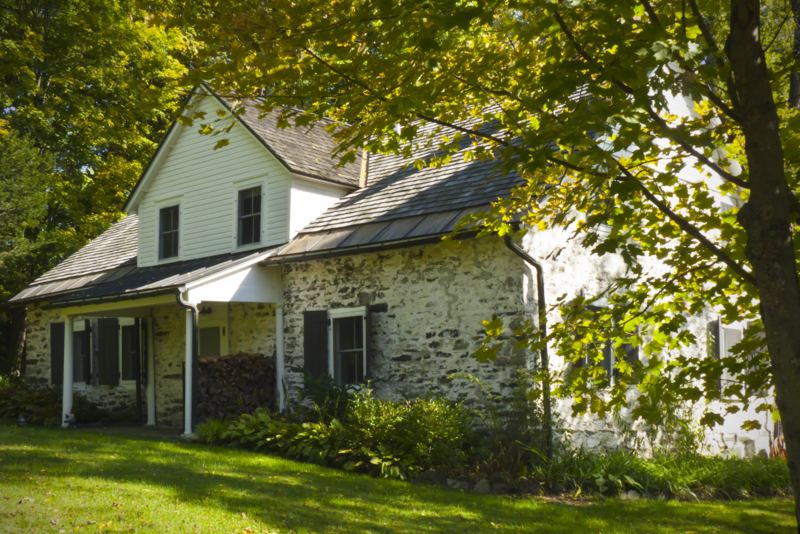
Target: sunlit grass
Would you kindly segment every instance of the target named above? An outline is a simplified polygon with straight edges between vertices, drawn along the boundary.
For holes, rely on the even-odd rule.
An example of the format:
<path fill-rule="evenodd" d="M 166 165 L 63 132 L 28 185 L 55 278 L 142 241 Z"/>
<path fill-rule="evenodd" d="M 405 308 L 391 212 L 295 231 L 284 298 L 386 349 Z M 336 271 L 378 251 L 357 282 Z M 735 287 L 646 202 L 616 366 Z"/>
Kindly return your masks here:
<path fill-rule="evenodd" d="M 371 478 L 252 453 L 202 445 L 164 442 L 57 429 L 19 428 L 0 422 L 0 532 L 83 532 L 112 531 L 173 533 L 196 532 L 242 533 L 257 532 L 306 532 L 447 533 L 503 531 L 541 533 L 765 533 L 796 532 L 792 501 L 787 499 L 694 503 L 607 500 L 577 505 L 534 499 L 476 495 Z"/>

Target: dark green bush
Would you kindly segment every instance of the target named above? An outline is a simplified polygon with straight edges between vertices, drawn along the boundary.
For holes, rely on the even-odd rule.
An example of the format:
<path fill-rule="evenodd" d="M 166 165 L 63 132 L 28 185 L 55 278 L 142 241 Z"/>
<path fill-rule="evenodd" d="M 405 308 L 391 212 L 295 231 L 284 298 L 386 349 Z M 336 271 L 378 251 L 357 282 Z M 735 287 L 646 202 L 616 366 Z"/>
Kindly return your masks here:
<path fill-rule="evenodd" d="M 297 422 L 272 414 L 262 409 L 233 421 L 209 421 L 198 428 L 202 439 L 271 452 L 287 458 L 396 478 L 407 478 L 424 469 L 450 470 L 463 467 L 469 459 L 468 452 L 476 438 L 471 428 L 469 412 L 462 407 L 440 399 L 431 398 L 408 402 L 387 401 L 376 399 L 367 391 L 353 396 L 344 415 L 345 424 L 335 417 L 329 421 Z"/>
<path fill-rule="evenodd" d="M 41 424 L 48 426 L 60 423 L 61 413 L 61 397 L 56 389 L 46 389 L 38 390 L 30 389 L 23 385 L 9 385 L 0 387 L 0 417 L 16 420 L 23 416 L 28 424 Z"/>
<path fill-rule="evenodd" d="M 301 421 L 316 421 L 329 422 L 334 419 L 343 420 L 349 403 L 354 397 L 358 387 L 354 385 L 341 385 L 328 375 L 316 377 L 310 374 L 306 368 L 295 368 L 303 373 L 303 381 L 304 387 L 298 389 L 300 400 L 295 414 Z"/>

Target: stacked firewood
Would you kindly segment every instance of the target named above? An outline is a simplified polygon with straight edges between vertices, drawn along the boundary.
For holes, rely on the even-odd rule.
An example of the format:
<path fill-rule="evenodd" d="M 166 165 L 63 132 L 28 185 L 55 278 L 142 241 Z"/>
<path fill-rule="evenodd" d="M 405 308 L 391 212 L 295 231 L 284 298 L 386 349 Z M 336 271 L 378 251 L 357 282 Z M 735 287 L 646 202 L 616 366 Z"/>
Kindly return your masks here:
<path fill-rule="evenodd" d="M 210 356 L 198 359 L 198 386 L 199 390 L 198 411 L 200 421 L 222 418 L 228 415 L 236 415 L 253 412 L 258 407 L 274 408 L 275 367 L 273 358 L 259 354 L 240 353 L 226 356 Z"/>

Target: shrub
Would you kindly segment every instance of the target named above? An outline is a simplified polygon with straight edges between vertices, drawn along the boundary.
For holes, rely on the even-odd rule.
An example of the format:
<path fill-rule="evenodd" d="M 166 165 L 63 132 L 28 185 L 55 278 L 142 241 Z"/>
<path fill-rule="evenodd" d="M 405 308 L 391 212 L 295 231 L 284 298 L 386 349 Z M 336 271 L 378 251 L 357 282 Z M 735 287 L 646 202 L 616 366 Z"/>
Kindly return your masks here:
<path fill-rule="evenodd" d="M 349 399 L 343 422 L 339 419 L 296 422 L 261 409 L 251 414 L 246 414 L 233 421 L 209 421 L 197 429 L 203 440 L 262 450 L 292 459 L 395 478 L 407 478 L 423 469 L 453 470 L 465 465 L 476 437 L 471 428 L 469 412 L 464 408 L 441 399 L 429 398 L 411 402 L 384 401 L 373 397 L 369 389 Z"/>
<path fill-rule="evenodd" d="M 581 451 L 559 454 L 551 462 L 543 461 L 532 467 L 526 478 L 546 491 L 559 493 L 564 491 L 614 494 L 615 492 L 633 489 L 654 494 L 663 494 L 692 499 L 703 497 L 726 498 L 787 491 L 790 486 L 789 472 L 785 460 L 756 458 L 751 460 L 693 455 L 673 455 L 663 454 L 647 459 L 628 452 L 619 451 L 607 454 L 594 454 Z"/>
<path fill-rule="evenodd" d="M 8 418 L 16 420 L 23 416 L 27 423 L 40 424 L 51 426 L 60 422 L 61 414 L 61 397 L 56 389 L 46 389 L 38 390 L 30 389 L 25 386 L 8 386 L 0 387 L 0 417 Z"/>
<path fill-rule="evenodd" d="M 297 408 L 296 415 L 300 420 L 329 422 L 334 419 L 343 420 L 349 403 L 354 397 L 360 386 L 340 384 L 328 375 L 314 377 L 306 368 L 296 368 L 303 373 L 303 378 L 304 387 L 297 388 L 300 398 L 300 402 Z"/>

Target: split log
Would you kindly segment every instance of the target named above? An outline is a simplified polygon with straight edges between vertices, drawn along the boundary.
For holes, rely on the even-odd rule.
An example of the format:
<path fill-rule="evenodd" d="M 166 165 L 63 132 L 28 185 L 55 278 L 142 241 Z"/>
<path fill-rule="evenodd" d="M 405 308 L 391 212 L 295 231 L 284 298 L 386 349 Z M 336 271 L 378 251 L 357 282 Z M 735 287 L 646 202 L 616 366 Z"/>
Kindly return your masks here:
<path fill-rule="evenodd" d="M 198 359 L 198 417 L 201 422 L 206 420 L 251 413 L 260 407 L 273 409 L 275 405 L 275 369 L 274 358 L 252 353 L 239 353 L 226 356 L 209 356 Z"/>

